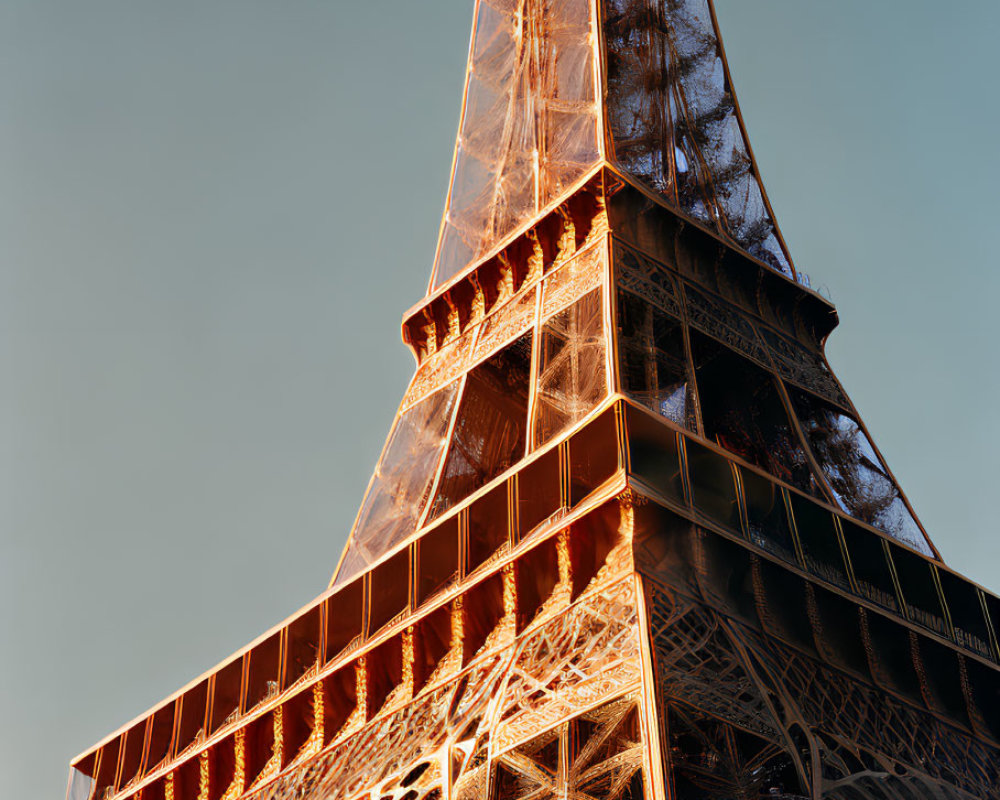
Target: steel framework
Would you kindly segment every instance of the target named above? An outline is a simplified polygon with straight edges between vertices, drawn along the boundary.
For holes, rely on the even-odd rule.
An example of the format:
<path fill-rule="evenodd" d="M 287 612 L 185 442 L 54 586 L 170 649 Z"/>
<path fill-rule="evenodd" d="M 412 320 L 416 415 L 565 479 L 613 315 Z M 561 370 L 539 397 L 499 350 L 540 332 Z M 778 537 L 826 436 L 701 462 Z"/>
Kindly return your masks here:
<path fill-rule="evenodd" d="M 799 798 L 851 800 L 1000 797 L 1000 649 L 993 620 L 1000 622 L 1000 599 L 946 568 L 823 355 L 837 312 L 793 266 L 770 208 L 746 137 L 709 0 L 477 0 L 463 107 L 447 203 L 428 294 L 404 316 L 402 334 L 418 362 L 330 587 L 306 608 L 72 762 L 68 800 L 361 800 L 603 800 Z"/>

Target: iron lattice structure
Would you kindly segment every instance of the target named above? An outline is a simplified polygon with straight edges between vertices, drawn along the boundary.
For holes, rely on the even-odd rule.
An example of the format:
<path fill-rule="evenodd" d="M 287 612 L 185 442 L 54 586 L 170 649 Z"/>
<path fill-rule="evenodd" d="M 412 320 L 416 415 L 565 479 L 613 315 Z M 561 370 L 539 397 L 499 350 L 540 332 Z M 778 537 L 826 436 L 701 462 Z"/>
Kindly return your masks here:
<path fill-rule="evenodd" d="M 799 798 L 851 800 L 1000 797 L 999 599 L 945 567 L 822 354 L 837 313 L 793 267 L 766 199 L 734 97 L 711 6 L 706 0 L 478 0 L 452 180 L 428 295 L 404 317 L 403 336 L 418 362 L 330 588 L 304 610 L 72 762 L 69 800 L 473 800 L 605 800 Z"/>

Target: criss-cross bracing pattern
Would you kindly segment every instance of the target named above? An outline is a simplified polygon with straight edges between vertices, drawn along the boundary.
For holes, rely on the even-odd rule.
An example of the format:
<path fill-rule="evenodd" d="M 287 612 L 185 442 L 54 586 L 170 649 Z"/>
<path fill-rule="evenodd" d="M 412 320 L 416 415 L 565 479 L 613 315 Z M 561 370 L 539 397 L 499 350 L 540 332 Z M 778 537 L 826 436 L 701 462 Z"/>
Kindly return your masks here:
<path fill-rule="evenodd" d="M 336 575 L 337 585 L 383 557 L 463 499 L 581 421 L 612 391 L 621 391 L 925 553 L 934 550 L 822 355 L 822 337 L 796 329 L 797 300 L 779 323 L 757 325 L 726 291 L 743 283 L 742 293 L 795 295 L 821 308 L 794 271 L 767 201 L 736 104 L 710 0 L 477 0 L 457 150 L 429 296 L 403 323 L 419 363 L 367 491 Z M 637 225 L 651 206 L 711 234 L 682 234 Z M 709 385 L 736 370 L 745 394 L 730 393 L 719 400 Z M 763 290 L 766 275 L 752 285 L 755 271 L 774 272 L 801 282 Z M 643 207 L 625 208 L 623 186 L 642 197 Z M 791 386 L 787 394 L 756 368 L 773 371 Z M 687 259 L 697 280 L 677 280 Z M 608 342 L 610 325 L 617 317 L 621 339 Z M 610 274 L 628 294 L 612 298 Z"/>
<path fill-rule="evenodd" d="M 478 258 L 485 255 L 526 222 L 563 195 L 599 161 L 597 87 L 593 10 L 590 0 L 477 0 L 463 107 L 451 181 L 432 280 L 432 289 L 442 286 Z"/>
<path fill-rule="evenodd" d="M 612 164 L 665 202 L 772 268 L 792 277 L 797 277 L 765 195 L 731 85 L 710 0 L 600 0 L 596 15 L 594 0 L 477 0 L 463 105 L 451 179 L 430 290 L 444 286 L 478 260 L 483 259 L 541 211 L 562 199 L 600 163 Z"/>
<path fill-rule="evenodd" d="M 571 797 L 581 800 L 643 800 L 645 793 L 642 767 L 644 758 L 639 709 L 633 699 L 626 698 L 583 713 L 518 747 L 514 748 L 496 758 L 495 797 L 538 800 Z"/>
<path fill-rule="evenodd" d="M 637 711 L 643 679 L 637 579 L 631 571 L 629 510 L 615 500 L 528 543 L 479 569 L 462 567 L 469 579 L 433 594 L 413 613 L 406 608 L 388 623 L 377 619 L 391 585 L 366 590 L 368 635 L 349 640 L 352 594 L 348 586 L 338 604 L 306 614 L 274 639 L 288 655 L 295 649 L 308 658 L 310 640 L 287 644 L 309 619 L 325 618 L 313 662 L 289 682 L 280 673 L 274 687 L 249 691 L 257 707 L 244 710 L 249 685 L 260 681 L 269 650 L 222 668 L 210 679 L 207 697 L 195 689 L 184 694 L 169 708 L 171 718 L 158 712 L 76 764 L 70 800 L 101 800 L 112 795 L 134 800 L 234 800 L 238 798 L 324 800 L 478 797 L 511 780 L 503 770 L 579 792 L 596 800 L 640 800 L 647 757 L 643 731 L 649 721 Z M 555 760 L 539 755 L 539 772 L 527 769 L 528 758 L 555 737 Z M 237 710 L 216 722 L 215 710 L 230 692 L 237 698 Z M 165 758 L 153 755 L 166 734 Z M 434 555 L 428 554 L 420 573 L 432 567 Z"/>
<path fill-rule="evenodd" d="M 791 267 L 744 133 L 709 0 L 477 0 L 461 127 L 430 292 L 403 320 L 402 334 L 417 363 L 329 589 L 307 607 L 73 761 L 68 800 L 965 800 L 1000 797 L 1000 599 L 945 567 L 823 353 L 837 314 Z"/>
<path fill-rule="evenodd" d="M 615 222 L 620 198 L 600 189 L 594 207 L 583 213 L 562 209 L 518 239 L 490 269 L 473 273 L 464 303 L 448 299 L 443 316 L 425 309 L 419 315 L 425 337 L 417 348 L 419 364 L 363 502 L 334 582 L 343 584 L 528 457 L 570 433 L 616 391 L 722 447 L 787 484 L 823 500 L 924 554 L 935 555 L 928 537 L 822 353 L 823 336 L 803 323 L 802 300 L 821 301 L 791 284 L 787 301 L 761 290 L 746 263 L 724 263 L 718 249 L 707 265 L 703 242 L 687 234 L 654 238 Z"/>
<path fill-rule="evenodd" d="M 745 133 L 728 73 L 710 0 L 606 0 L 602 3 L 606 49 L 610 158 L 623 170 L 664 195 L 685 213 L 709 226 L 754 257 L 791 277 L 795 273 L 771 211 Z"/>
<path fill-rule="evenodd" d="M 925 554 L 933 553 L 930 543 L 818 348 L 810 347 L 733 302 L 724 299 L 613 237 L 613 268 L 619 289 L 617 303 L 621 391 L 677 424 L 696 431 L 795 487 L 838 504 L 845 512 Z"/>
<path fill-rule="evenodd" d="M 541 263 L 533 278 L 526 262 L 522 287 L 478 320 L 472 319 L 419 367 L 371 483 L 335 581 L 342 584 L 531 455 L 568 434 L 616 390 L 650 410 L 724 448 L 789 485 L 825 501 L 924 554 L 934 554 L 930 542 L 817 345 L 773 314 L 771 319 L 732 292 L 694 280 L 609 232 L 603 222 L 593 225 L 580 248 L 562 234 L 549 264 Z"/>
<path fill-rule="evenodd" d="M 654 588 L 650 596 L 651 637 L 655 649 L 661 709 L 668 731 L 678 798 L 717 799 L 770 797 L 851 800 L 933 800 L 1000 797 L 1000 750 L 979 741 L 875 687 L 802 654 L 778 640 L 725 617 L 694 600 L 664 588 Z"/>
<path fill-rule="evenodd" d="M 568 463 L 579 468 L 577 440 L 599 445 L 590 427 L 628 451 L 628 473 L 638 469 L 636 488 L 603 482 L 589 503 L 526 530 L 516 545 L 489 530 L 510 524 L 477 510 L 464 517 L 465 535 L 443 521 L 390 561 L 382 563 L 210 676 L 207 695 L 195 686 L 77 763 L 70 800 L 362 800 L 539 800 L 566 796 L 586 800 L 833 798 L 840 800 L 964 800 L 999 796 L 996 642 L 966 601 L 970 588 L 912 551 L 893 544 L 899 586 L 881 589 L 899 598 L 878 606 L 856 587 L 872 570 L 850 565 L 867 544 L 889 543 L 876 532 L 844 540 L 847 584 L 829 560 L 813 575 L 801 553 L 815 550 L 818 508 L 789 503 L 792 541 L 774 546 L 782 524 L 758 502 L 763 487 L 749 478 L 736 484 L 743 538 L 675 497 L 668 508 L 642 494 L 670 484 L 682 432 L 639 407 L 594 419 L 570 440 Z M 948 587 L 940 626 L 905 555 L 929 568 L 922 581 Z M 658 473 L 648 472 L 650 421 L 675 440 L 661 439 Z M 692 471 L 680 483 L 704 487 L 705 458 L 689 450 Z M 309 619 L 321 622 L 318 639 L 303 638 Z M 958 627 L 991 640 L 984 651 L 969 634 L 957 636 Z M 483 511 L 497 509 L 486 495 Z"/>
<path fill-rule="evenodd" d="M 602 292 L 607 265 L 606 225 L 601 215 L 579 246 L 568 223 L 569 237 L 560 236 L 550 261 L 539 260 L 532 274 L 533 249 L 527 254 L 520 286 L 497 294 L 492 305 L 425 360 L 414 377 L 370 484 L 336 576 L 337 585 L 346 582 L 476 490 L 490 483 L 532 452 L 549 444 L 598 407 L 609 394 L 610 367 Z M 514 269 L 505 274 L 513 283 Z"/>
<path fill-rule="evenodd" d="M 629 795 L 630 781 L 643 764 L 634 701 L 625 700 L 605 709 L 599 707 L 608 700 L 635 692 L 640 684 L 639 637 L 634 579 L 626 579 L 571 607 L 521 640 L 482 656 L 470 669 L 454 676 L 445 684 L 394 712 L 380 716 L 353 735 L 259 791 L 245 795 L 260 800 L 291 798 L 337 800 L 369 795 L 373 798 L 483 797 L 491 781 L 507 787 L 534 779 L 540 784 L 571 781 L 585 788 L 606 781 L 614 791 L 592 795 L 603 800 L 639 800 L 641 795 Z M 551 749 L 549 737 L 566 736 L 567 720 L 591 705 L 599 708 L 574 722 L 576 733 L 573 763 L 557 744 L 553 762 L 539 756 L 531 768 L 529 753 Z M 532 796 L 536 788 L 504 797 Z"/>

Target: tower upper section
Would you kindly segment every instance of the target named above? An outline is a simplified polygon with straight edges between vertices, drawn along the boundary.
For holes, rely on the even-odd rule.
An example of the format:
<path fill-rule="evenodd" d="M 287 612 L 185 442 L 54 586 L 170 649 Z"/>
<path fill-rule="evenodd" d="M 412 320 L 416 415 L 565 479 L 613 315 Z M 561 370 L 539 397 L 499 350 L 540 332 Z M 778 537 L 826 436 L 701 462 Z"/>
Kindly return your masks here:
<path fill-rule="evenodd" d="M 826 337 L 836 324 L 836 312 L 793 267 L 767 202 L 730 83 L 711 0 L 477 0 L 463 108 L 450 188 L 430 290 L 403 320 L 403 335 L 418 363 L 333 579 L 338 586 L 394 553 L 485 491 L 505 509 L 503 482 L 527 460 L 557 455 L 567 439 L 617 395 L 627 397 L 761 470 L 929 556 L 936 552 L 822 355 Z M 640 271 L 629 268 L 629 252 L 648 259 Z"/>
<path fill-rule="evenodd" d="M 796 275 L 760 180 L 731 84 L 711 0 L 477 0 L 460 124 L 449 189 L 430 286 L 433 293 L 499 249 L 541 213 L 562 201 L 599 166 L 607 166 L 640 183 L 677 211 L 772 268 L 792 278 Z"/>

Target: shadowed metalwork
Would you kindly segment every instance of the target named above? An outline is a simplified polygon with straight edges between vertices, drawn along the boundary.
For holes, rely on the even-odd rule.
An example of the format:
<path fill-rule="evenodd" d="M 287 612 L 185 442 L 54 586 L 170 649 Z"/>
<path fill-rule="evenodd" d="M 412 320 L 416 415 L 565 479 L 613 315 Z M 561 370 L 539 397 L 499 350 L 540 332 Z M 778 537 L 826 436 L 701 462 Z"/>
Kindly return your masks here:
<path fill-rule="evenodd" d="M 404 316 L 402 334 L 418 362 L 329 588 L 309 606 L 72 761 L 68 800 L 651 800 L 803 800 L 953 800 L 1000 797 L 1000 599 L 946 567 L 823 354 L 837 313 L 792 266 L 751 156 L 709 0 L 478 0 L 456 153 L 429 293 Z"/>

